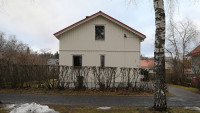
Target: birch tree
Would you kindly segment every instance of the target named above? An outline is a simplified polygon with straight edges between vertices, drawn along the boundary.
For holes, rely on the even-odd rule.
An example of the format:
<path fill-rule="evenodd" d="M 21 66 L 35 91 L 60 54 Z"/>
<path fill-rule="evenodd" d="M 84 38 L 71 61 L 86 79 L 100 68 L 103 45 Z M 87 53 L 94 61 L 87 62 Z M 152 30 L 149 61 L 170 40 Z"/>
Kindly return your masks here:
<path fill-rule="evenodd" d="M 153 3 L 154 3 L 155 19 L 156 30 L 155 37 L 155 46 L 154 51 L 155 71 L 155 83 L 154 106 L 153 106 L 155 110 L 158 110 L 163 111 L 167 109 L 166 93 L 166 89 L 165 72 L 165 56 L 164 52 L 165 42 L 165 16 L 164 1 L 162 0 L 154 0 Z"/>
<path fill-rule="evenodd" d="M 164 50 L 165 46 L 165 30 L 166 26 L 165 22 L 166 16 L 165 16 L 164 0 L 153 0 L 154 11 L 155 15 L 155 27 L 156 25 L 155 38 L 154 54 L 155 68 L 154 67 L 155 75 L 155 83 L 154 88 L 155 86 L 154 95 L 154 105 L 153 107 L 155 110 L 164 111 L 167 109 L 166 93 L 166 89 L 165 72 L 165 54 Z M 173 15 L 174 1 L 177 1 L 175 0 L 166 0 L 167 4 L 165 4 L 167 6 L 168 4 L 170 17 L 171 20 L 173 17 Z"/>
<path fill-rule="evenodd" d="M 166 29 L 165 21 L 166 17 L 165 14 L 165 10 L 164 6 L 168 6 L 169 10 L 169 19 L 172 20 L 173 20 L 173 15 L 175 2 L 179 0 L 167 0 L 165 1 L 166 3 L 164 4 L 164 0 L 153 0 L 154 11 L 155 15 L 155 23 L 156 27 L 155 40 L 154 57 L 155 65 L 154 72 L 155 70 L 155 84 L 154 99 L 154 104 L 153 108 L 156 110 L 158 110 L 163 111 L 167 109 L 166 93 L 166 89 L 165 72 L 165 55 L 164 51 L 165 45 L 165 27 Z"/>

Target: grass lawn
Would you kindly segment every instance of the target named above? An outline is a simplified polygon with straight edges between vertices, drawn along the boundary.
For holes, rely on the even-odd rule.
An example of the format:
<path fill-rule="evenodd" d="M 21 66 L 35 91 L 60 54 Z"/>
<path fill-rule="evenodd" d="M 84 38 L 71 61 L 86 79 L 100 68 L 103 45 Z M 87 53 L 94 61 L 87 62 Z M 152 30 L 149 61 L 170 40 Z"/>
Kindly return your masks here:
<path fill-rule="evenodd" d="M 196 88 L 183 86 L 171 84 L 168 84 L 175 87 L 184 89 L 192 92 L 200 94 L 200 91 Z"/>

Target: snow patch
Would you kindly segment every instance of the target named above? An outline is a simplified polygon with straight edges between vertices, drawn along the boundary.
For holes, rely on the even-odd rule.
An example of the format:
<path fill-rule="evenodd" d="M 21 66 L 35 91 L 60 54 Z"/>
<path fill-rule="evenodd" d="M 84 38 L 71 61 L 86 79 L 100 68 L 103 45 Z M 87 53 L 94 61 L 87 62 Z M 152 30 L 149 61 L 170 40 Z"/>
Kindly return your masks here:
<path fill-rule="evenodd" d="M 112 107 L 99 107 L 96 109 L 108 110 L 112 109 L 110 108 Z"/>
<path fill-rule="evenodd" d="M 42 105 L 35 103 L 28 103 L 24 104 L 14 104 L 8 105 L 7 104 L 6 109 L 10 110 L 10 113 L 60 113 L 56 111 L 52 109 L 51 109 L 47 106 L 46 105 Z"/>
<path fill-rule="evenodd" d="M 195 110 L 200 112 L 200 107 L 185 107 L 185 109 Z"/>

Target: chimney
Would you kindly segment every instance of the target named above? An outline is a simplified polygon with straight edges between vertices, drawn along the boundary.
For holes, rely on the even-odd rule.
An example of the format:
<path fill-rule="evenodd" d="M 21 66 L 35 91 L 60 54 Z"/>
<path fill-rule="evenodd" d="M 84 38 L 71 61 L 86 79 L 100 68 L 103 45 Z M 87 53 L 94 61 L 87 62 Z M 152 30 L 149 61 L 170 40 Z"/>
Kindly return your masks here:
<path fill-rule="evenodd" d="M 89 16 L 86 16 L 87 19 Z"/>

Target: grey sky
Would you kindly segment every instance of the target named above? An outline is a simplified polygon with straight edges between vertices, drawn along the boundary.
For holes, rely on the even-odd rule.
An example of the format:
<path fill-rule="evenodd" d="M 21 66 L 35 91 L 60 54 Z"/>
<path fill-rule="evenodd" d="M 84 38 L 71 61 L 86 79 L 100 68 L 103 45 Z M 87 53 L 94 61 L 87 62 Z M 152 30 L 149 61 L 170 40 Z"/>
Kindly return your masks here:
<path fill-rule="evenodd" d="M 80 20 L 101 10 L 105 13 L 118 20 L 146 35 L 148 37 L 142 42 L 141 49 L 141 53 L 146 56 L 153 56 L 155 27 L 154 20 L 154 11 L 152 3 L 152 0 L 148 0 L 138 1 L 137 6 L 133 3 L 129 3 L 129 0 L 0 0 L 0 31 L 4 32 L 8 35 L 14 34 L 17 38 L 23 42 L 28 44 L 33 50 L 38 50 L 46 48 L 50 49 L 52 53 L 59 51 L 59 44 L 57 39 L 52 35 L 56 32 Z M 199 3 L 193 3 L 187 2 L 190 0 L 180 0 L 178 7 L 175 13 L 175 20 L 181 20 L 188 19 L 194 22 L 198 29 L 200 30 L 200 10 Z"/>

